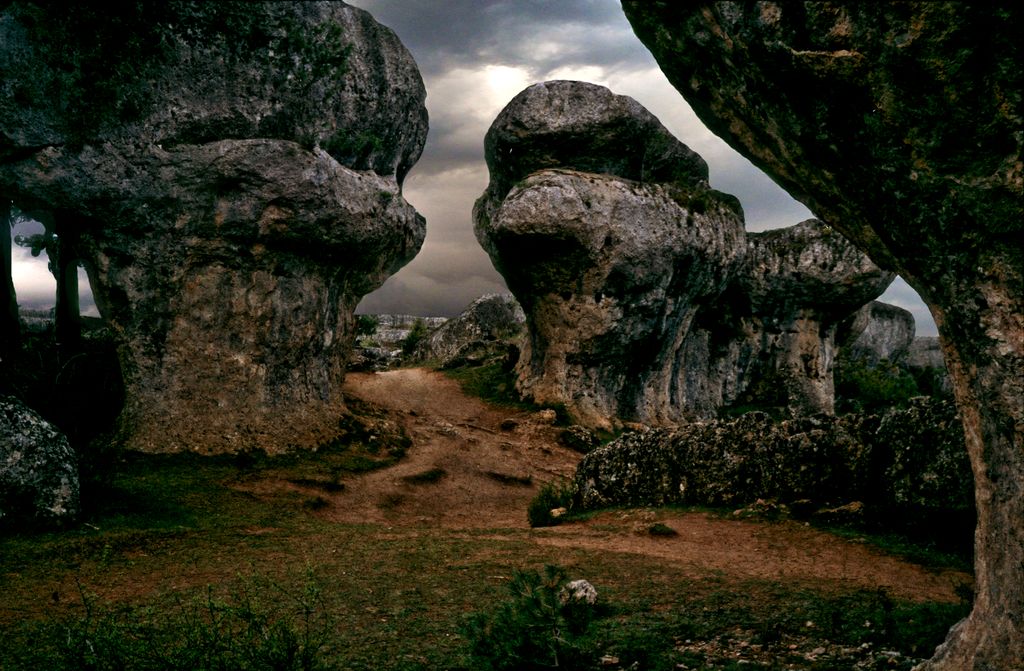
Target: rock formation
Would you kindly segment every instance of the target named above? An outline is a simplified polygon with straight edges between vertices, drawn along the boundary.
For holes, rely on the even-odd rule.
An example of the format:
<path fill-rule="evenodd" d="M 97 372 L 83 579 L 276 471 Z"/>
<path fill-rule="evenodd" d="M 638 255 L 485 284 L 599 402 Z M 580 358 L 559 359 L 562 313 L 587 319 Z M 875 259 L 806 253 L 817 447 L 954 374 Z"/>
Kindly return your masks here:
<path fill-rule="evenodd" d="M 315 445 L 334 436 L 343 402 L 340 390 L 358 300 L 415 255 L 423 239 L 424 221 L 402 197 L 400 182 L 421 152 L 427 128 L 423 86 L 414 61 L 395 36 L 366 13 L 338 2 L 146 4 L 110 14 L 89 6 L 58 10 L 42 4 L 15 2 L 0 14 L 0 62 L 5 96 L 16 103 L 0 108 L 0 194 L 22 209 L 52 219 L 59 236 L 73 242 L 88 271 L 98 307 L 118 337 L 127 400 L 119 425 L 126 445 L 141 450 L 220 452 L 256 448 L 272 452 Z M 69 69 L 66 54 L 73 54 L 79 67 Z"/>
<path fill-rule="evenodd" d="M 52 425 L 13 397 L 0 397 L 0 527 L 40 528 L 60 526 L 74 521 L 79 511 L 79 477 L 76 457 L 65 436 Z"/>
<path fill-rule="evenodd" d="M 535 85 L 522 92 L 498 115 L 484 142 L 492 181 L 474 209 L 477 236 L 525 311 L 529 335 L 517 367 L 519 391 L 541 404 L 564 404 L 576 420 L 591 427 L 610 428 L 615 417 L 654 423 L 669 421 L 673 416 L 680 340 L 700 304 L 716 297 L 741 257 L 743 236 L 742 215 L 734 198 L 713 191 L 706 185 L 707 166 L 636 102 L 589 83 L 556 81 Z"/>
<path fill-rule="evenodd" d="M 685 403 L 695 417 L 714 417 L 721 408 L 733 405 L 777 408 L 791 417 L 834 412 L 833 364 L 837 349 L 836 337 L 842 322 L 884 291 L 894 276 L 881 270 L 847 240 L 815 219 L 788 228 L 748 234 L 745 258 L 726 290 L 710 309 L 699 313 L 684 343 L 686 365 L 683 370 Z"/>
<path fill-rule="evenodd" d="M 489 294 L 477 298 L 457 317 L 446 322 L 434 329 L 415 354 L 416 359 L 436 362 L 442 368 L 471 364 L 480 364 L 487 360 L 507 355 L 509 347 L 515 347 L 524 329 L 525 315 L 521 307 L 511 294 Z"/>
<path fill-rule="evenodd" d="M 525 89 L 505 108 L 492 125 L 485 142 L 491 182 L 475 208 L 477 236 L 525 310 L 529 336 L 517 369 L 519 391 L 539 403 L 564 405 L 575 420 L 592 428 L 610 429 L 619 419 L 658 425 L 715 415 L 722 406 L 737 402 L 747 390 L 771 389 L 779 404 L 795 415 L 832 411 L 832 364 L 835 332 L 840 322 L 884 290 L 892 279 L 839 235 L 811 220 L 786 230 L 746 235 L 742 228 L 742 214 L 732 197 L 708 189 L 703 161 L 675 139 L 638 103 L 597 86 L 575 82 L 548 82 Z"/>
<path fill-rule="evenodd" d="M 673 429 L 643 430 L 626 435 L 588 454 L 579 466 L 574 480 L 576 506 L 583 509 L 622 505 L 691 505 L 742 506 L 764 499 L 816 508 L 856 501 L 865 503 L 869 516 L 929 521 L 969 518 L 974 503 L 969 482 L 970 464 L 961 446 L 963 434 L 952 402 L 920 398 L 904 409 L 892 409 L 880 417 L 852 415 L 837 417 L 819 416 L 777 422 L 764 413 L 752 412 L 735 419 L 693 423 Z"/>
<path fill-rule="evenodd" d="M 978 515 L 974 609 L 923 668 L 928 671 L 1024 668 L 1024 403 L 1024 261 L 1020 241 L 1024 224 L 1024 129 L 1021 31 L 1024 9 L 1009 3 L 734 3 L 671 4 L 624 0 L 623 7 L 638 36 L 651 49 L 663 70 L 708 127 L 749 158 L 829 224 L 839 229 L 885 269 L 897 271 L 926 301 L 936 319 L 964 427 L 975 480 Z"/>
<path fill-rule="evenodd" d="M 846 330 L 847 341 L 841 344 L 845 353 L 851 358 L 863 361 L 869 365 L 874 365 L 883 360 L 902 363 L 906 360 L 915 337 L 916 326 L 912 313 L 902 308 L 878 301 L 872 301 L 850 318 L 844 326 Z"/>

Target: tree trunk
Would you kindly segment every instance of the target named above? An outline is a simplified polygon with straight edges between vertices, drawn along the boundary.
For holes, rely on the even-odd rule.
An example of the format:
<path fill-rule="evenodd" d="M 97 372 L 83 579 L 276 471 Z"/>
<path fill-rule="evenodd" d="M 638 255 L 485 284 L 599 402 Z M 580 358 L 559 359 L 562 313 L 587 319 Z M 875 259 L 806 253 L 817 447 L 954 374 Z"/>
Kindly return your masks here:
<path fill-rule="evenodd" d="M 78 278 L 78 259 L 75 249 L 74 236 L 65 224 L 58 232 L 56 258 L 54 262 L 57 283 L 55 317 L 55 337 L 61 355 L 70 355 L 76 352 L 80 339 L 80 314 Z"/>
<path fill-rule="evenodd" d="M 17 348 L 20 341 L 20 325 L 16 295 L 12 275 L 11 206 L 11 202 L 4 199 L 0 201 L 0 361 L 4 360 Z"/>

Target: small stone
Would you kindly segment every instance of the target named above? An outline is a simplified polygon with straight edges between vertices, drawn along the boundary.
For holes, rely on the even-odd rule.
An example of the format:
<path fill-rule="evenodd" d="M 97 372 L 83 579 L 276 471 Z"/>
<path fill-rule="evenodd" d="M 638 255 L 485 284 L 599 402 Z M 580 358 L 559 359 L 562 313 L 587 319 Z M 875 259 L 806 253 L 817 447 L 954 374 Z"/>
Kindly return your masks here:
<path fill-rule="evenodd" d="M 583 603 L 589 605 L 596 605 L 598 598 L 598 593 L 596 589 L 589 581 L 583 579 L 579 579 L 570 582 L 562 589 L 559 595 L 559 599 L 563 604 L 571 602 L 578 603 Z"/>

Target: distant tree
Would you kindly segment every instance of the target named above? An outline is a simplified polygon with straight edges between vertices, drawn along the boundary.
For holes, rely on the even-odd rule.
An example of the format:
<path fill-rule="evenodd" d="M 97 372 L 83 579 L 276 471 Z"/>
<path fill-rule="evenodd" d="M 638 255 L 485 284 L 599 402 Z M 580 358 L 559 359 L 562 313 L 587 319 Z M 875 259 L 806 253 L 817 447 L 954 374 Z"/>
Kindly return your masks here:
<path fill-rule="evenodd" d="M 422 318 L 416 318 L 409 332 L 402 342 L 402 352 L 403 356 L 409 356 L 414 353 L 417 348 L 427 337 L 429 332 L 427 326 Z"/>
<path fill-rule="evenodd" d="M 15 243 L 30 250 L 32 256 L 37 257 L 45 251 L 48 259 L 48 268 L 56 281 L 55 338 L 63 350 L 73 353 L 80 341 L 80 312 L 78 274 L 79 260 L 75 242 L 77 237 L 74 233 L 76 227 L 70 216 L 59 216 L 51 222 L 43 221 L 44 229 L 43 233 L 26 236 L 19 235 L 14 238 Z M 15 210 L 14 219 L 19 222 L 31 220 L 23 213 Z"/>
<path fill-rule="evenodd" d="M 357 315 L 356 320 L 356 336 L 371 336 L 375 335 L 379 324 L 379 318 L 374 315 Z"/>

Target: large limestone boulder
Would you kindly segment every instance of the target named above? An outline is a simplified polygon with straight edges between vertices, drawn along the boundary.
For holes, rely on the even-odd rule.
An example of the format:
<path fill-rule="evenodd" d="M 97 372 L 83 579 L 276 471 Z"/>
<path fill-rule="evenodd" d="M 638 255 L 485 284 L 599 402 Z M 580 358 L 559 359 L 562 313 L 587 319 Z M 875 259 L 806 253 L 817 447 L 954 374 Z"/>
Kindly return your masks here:
<path fill-rule="evenodd" d="M 143 4 L 120 13 L 20 3 L 9 4 L 0 15 L 0 65 L 11 104 L 0 110 L 0 194 L 53 222 L 59 236 L 72 242 L 85 264 L 99 309 L 118 337 L 127 400 L 119 425 L 126 445 L 141 450 L 220 452 L 256 448 L 274 452 L 294 447 L 312 447 L 336 435 L 343 402 L 340 389 L 354 328 L 353 311 L 360 298 L 415 255 L 424 237 L 424 220 L 402 197 L 400 182 L 420 154 L 426 133 L 425 91 L 414 62 L 395 35 L 362 11 L 337 2 Z M 67 68 L 65 52 L 78 58 L 78 68 Z M 64 98 L 46 95 L 60 82 Z"/>
<path fill-rule="evenodd" d="M 79 479 L 77 459 L 65 436 L 52 425 L 12 396 L 0 397 L 0 527 L 41 528 L 61 526 L 73 521 L 79 512 Z"/>
<path fill-rule="evenodd" d="M 735 199 L 708 189 L 703 161 L 675 139 L 640 105 L 594 85 L 577 82 L 548 82 L 527 88 L 504 109 L 490 129 L 484 146 L 492 181 L 474 208 L 476 235 L 524 309 L 529 335 L 517 367 L 519 392 L 541 404 L 563 405 L 578 422 L 596 428 L 612 428 L 618 418 L 653 423 L 672 421 L 680 411 L 673 403 L 680 340 L 699 305 L 717 295 L 742 256 L 744 234 L 741 213 Z"/>
<path fill-rule="evenodd" d="M 915 337 L 916 325 L 912 313 L 897 306 L 878 301 L 872 301 L 843 324 L 843 329 L 848 329 L 848 341 L 841 344 L 847 356 L 873 366 L 884 360 L 896 363 L 906 363 Z"/>
<path fill-rule="evenodd" d="M 882 267 L 899 273 L 925 299 L 935 317 L 964 427 L 978 501 L 975 608 L 924 668 L 929 671 L 1024 668 L 1024 471 L 1024 270 L 1020 241 L 1024 232 L 1024 130 L 1022 62 L 1024 11 L 1019 4 L 940 2 L 878 3 L 852 2 L 805 3 L 759 2 L 663 3 L 623 0 L 623 7 L 635 31 L 703 122 L 766 172 L 828 224 L 837 228 Z"/>

